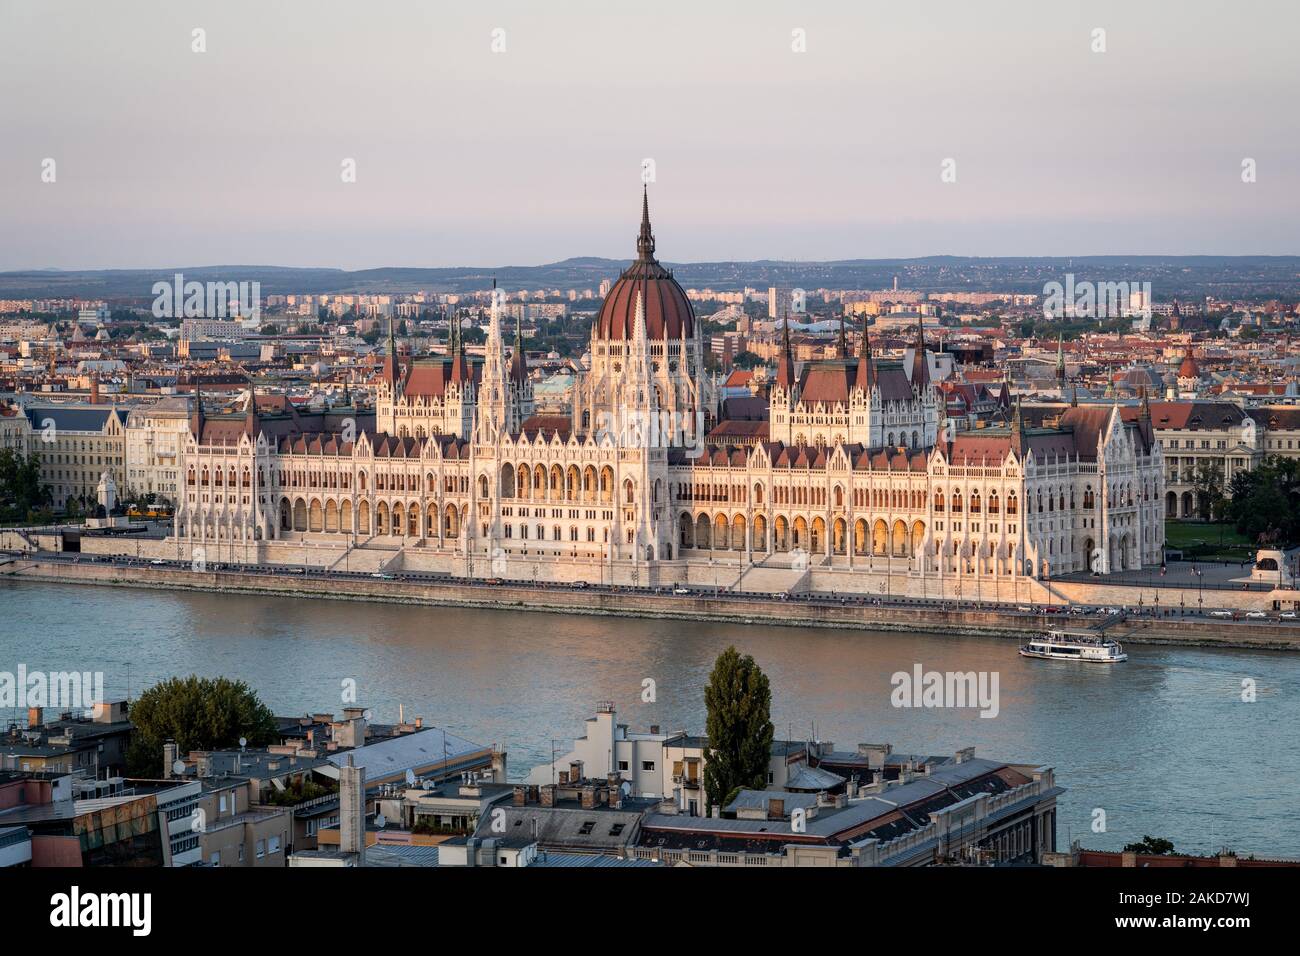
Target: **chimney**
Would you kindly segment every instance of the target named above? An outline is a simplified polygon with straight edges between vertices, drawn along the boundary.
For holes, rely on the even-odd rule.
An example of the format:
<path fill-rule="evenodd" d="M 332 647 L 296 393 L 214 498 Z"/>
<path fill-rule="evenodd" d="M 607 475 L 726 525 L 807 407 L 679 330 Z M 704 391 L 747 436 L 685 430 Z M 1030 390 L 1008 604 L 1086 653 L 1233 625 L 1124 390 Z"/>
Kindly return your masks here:
<path fill-rule="evenodd" d="M 780 820 L 784 819 L 785 813 L 785 802 L 783 798 L 768 798 L 768 819 L 773 820 Z"/>
<path fill-rule="evenodd" d="M 173 766 L 177 760 L 178 750 L 177 744 L 172 740 L 167 740 L 164 745 L 163 750 L 163 779 L 168 780 L 172 779 L 173 775 Z"/>
<path fill-rule="evenodd" d="M 621 782 L 621 776 L 619 772 L 615 770 L 611 770 L 606 775 L 606 782 L 608 787 L 612 790 L 619 789 Z"/>
<path fill-rule="evenodd" d="M 549 808 L 554 807 L 556 786 L 553 784 L 542 784 L 539 789 L 540 801 L 540 806 Z"/>
<path fill-rule="evenodd" d="M 422 729 L 423 727 L 423 720 L 422 716 L 417 716 L 415 719 L 414 724 L 417 730 Z"/>
<path fill-rule="evenodd" d="M 596 787 L 589 784 L 582 787 L 580 793 L 580 802 L 582 809 L 594 809 L 596 805 Z"/>
<path fill-rule="evenodd" d="M 495 751 L 492 756 L 492 783 L 503 784 L 507 782 L 507 753 L 504 751 Z"/>
<path fill-rule="evenodd" d="M 558 771 L 558 781 L 560 785 L 567 785 L 569 782 L 569 771 Z"/>
<path fill-rule="evenodd" d="M 43 725 L 43 708 L 38 706 L 28 707 L 27 718 L 28 729 L 39 727 Z"/>
<path fill-rule="evenodd" d="M 525 785 L 520 784 L 515 786 L 513 790 L 512 801 L 513 805 L 517 807 L 525 805 L 527 800 L 527 789 Z"/>
<path fill-rule="evenodd" d="M 365 769 L 354 766 L 353 755 L 348 753 L 345 765 L 340 768 L 339 786 L 340 800 L 340 852 L 358 854 L 358 865 L 364 866 L 365 854 Z"/>
<path fill-rule="evenodd" d="M 570 782 L 575 784 L 579 782 L 583 779 L 583 766 L 582 761 L 571 761 L 569 776 Z"/>

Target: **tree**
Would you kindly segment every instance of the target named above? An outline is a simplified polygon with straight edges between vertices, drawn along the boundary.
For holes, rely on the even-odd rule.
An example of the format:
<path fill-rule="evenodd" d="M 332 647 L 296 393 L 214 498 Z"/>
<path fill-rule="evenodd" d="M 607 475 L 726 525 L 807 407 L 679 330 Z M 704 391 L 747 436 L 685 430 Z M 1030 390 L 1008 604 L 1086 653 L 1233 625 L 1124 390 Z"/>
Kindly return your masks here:
<path fill-rule="evenodd" d="M 1146 834 L 1140 842 L 1127 844 L 1124 848 L 1124 852 L 1133 852 L 1151 855 L 1168 855 L 1173 853 L 1174 845 L 1171 841 L 1161 838 L 1156 838 Z"/>
<path fill-rule="evenodd" d="M 732 645 L 716 659 L 705 693 L 707 713 L 706 730 L 709 743 L 705 751 L 704 783 L 706 799 L 706 813 L 725 805 L 739 788 L 763 789 L 766 785 L 775 728 L 770 719 L 771 692 L 768 679 L 749 654 L 742 657 Z"/>
<path fill-rule="evenodd" d="M 0 453 L 0 520 L 17 521 L 30 512 L 46 507 L 53 501 L 49 488 L 40 484 L 40 455 L 25 456 L 12 449 L 2 449 Z"/>
<path fill-rule="evenodd" d="M 1278 544 L 1285 548 L 1300 538 L 1300 461 L 1274 456 L 1265 459 L 1253 471 L 1236 471 L 1230 483 L 1231 494 L 1223 509 L 1225 518 L 1234 523 L 1239 533 L 1256 542 Z"/>
<path fill-rule="evenodd" d="M 1215 461 L 1210 460 L 1197 463 L 1192 479 L 1193 490 L 1200 518 L 1206 522 L 1222 518 L 1225 499 L 1222 467 Z"/>
<path fill-rule="evenodd" d="M 276 742 L 278 730 L 275 717 L 245 682 L 223 678 L 202 678 L 192 675 L 185 678 L 173 677 L 149 688 L 130 707 L 129 715 L 134 728 L 128 750 L 127 761 L 130 775 L 142 777 L 159 777 L 162 769 L 162 749 L 167 740 L 177 743 L 179 753 L 234 747 L 243 736 L 251 746 L 260 746 Z"/>

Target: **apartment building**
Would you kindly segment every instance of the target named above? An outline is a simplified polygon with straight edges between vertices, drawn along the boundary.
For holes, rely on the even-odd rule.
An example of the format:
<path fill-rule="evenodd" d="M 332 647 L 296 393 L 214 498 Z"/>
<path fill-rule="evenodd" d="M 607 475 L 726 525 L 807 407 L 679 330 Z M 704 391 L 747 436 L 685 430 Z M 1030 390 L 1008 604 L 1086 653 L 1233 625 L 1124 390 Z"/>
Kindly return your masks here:
<path fill-rule="evenodd" d="M 627 784 L 625 794 L 636 799 L 672 800 L 681 812 L 691 815 L 704 813 L 703 778 L 707 738 L 682 732 L 664 733 L 657 724 L 645 732 L 632 731 L 627 724 L 618 722 L 615 706 L 611 700 L 597 703 L 595 716 L 587 719 L 585 736 L 575 739 L 572 750 L 552 763 L 541 764 L 530 771 L 526 783 L 533 786 L 550 785 L 571 786 L 584 779 L 607 780 L 613 776 Z M 806 760 L 805 742 L 775 740 L 766 780 L 771 788 L 783 788 Z"/>
<path fill-rule="evenodd" d="M 125 487 L 125 447 L 126 411 L 115 406 L 70 405 L 27 405 L 25 411 L 30 430 L 28 453 L 40 455 L 41 479 L 50 489 L 55 510 L 65 510 L 71 501 L 82 507 L 95 507 L 97 485 L 106 471 L 120 488 Z"/>
<path fill-rule="evenodd" d="M 173 504 L 180 494 L 179 456 L 190 431 L 190 398 L 175 397 L 161 400 L 149 406 L 130 410 L 127 415 L 124 441 L 126 482 L 122 486 L 124 499 L 133 500 L 138 496 L 154 494 Z"/>

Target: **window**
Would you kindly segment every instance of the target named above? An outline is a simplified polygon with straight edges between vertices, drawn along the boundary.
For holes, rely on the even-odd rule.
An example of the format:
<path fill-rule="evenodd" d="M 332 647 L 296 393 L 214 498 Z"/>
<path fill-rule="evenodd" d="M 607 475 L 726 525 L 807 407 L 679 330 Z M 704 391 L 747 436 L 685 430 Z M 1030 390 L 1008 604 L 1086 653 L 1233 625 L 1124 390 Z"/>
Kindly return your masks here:
<path fill-rule="evenodd" d="M 269 840 L 268 852 L 273 854 L 279 852 L 281 847 L 281 838 L 277 836 L 271 836 Z"/>
<path fill-rule="evenodd" d="M 213 852 L 210 857 L 210 864 L 215 867 L 220 865 L 220 852 Z"/>
<path fill-rule="evenodd" d="M 609 832 L 609 836 L 615 837 L 620 836 L 625 826 L 623 823 L 617 823 L 612 826 Z"/>
<path fill-rule="evenodd" d="M 590 835 L 594 829 L 595 821 L 585 821 L 581 826 L 579 831 L 580 835 Z"/>
<path fill-rule="evenodd" d="M 654 772 L 656 768 L 655 761 L 642 761 L 641 767 L 643 772 Z"/>
<path fill-rule="evenodd" d="M 626 771 L 629 769 L 629 765 L 628 761 L 624 760 L 620 760 L 618 763 L 618 769 L 621 771 Z"/>
<path fill-rule="evenodd" d="M 258 840 L 256 843 L 256 858 L 260 859 L 264 857 L 266 852 L 265 840 Z"/>

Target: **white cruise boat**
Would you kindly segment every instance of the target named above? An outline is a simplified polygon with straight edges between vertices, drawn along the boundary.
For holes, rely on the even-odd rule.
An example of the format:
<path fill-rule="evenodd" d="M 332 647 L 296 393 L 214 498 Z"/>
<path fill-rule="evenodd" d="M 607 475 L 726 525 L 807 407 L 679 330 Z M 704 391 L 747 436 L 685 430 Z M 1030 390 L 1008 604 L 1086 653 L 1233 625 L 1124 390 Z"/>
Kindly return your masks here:
<path fill-rule="evenodd" d="M 1098 663 L 1115 663 L 1127 661 L 1127 655 L 1119 643 L 1091 633 L 1071 632 L 1054 629 L 1030 640 L 1019 649 L 1020 656 L 1061 660 L 1074 660 Z"/>

